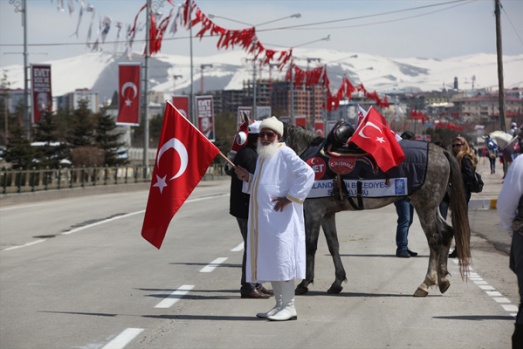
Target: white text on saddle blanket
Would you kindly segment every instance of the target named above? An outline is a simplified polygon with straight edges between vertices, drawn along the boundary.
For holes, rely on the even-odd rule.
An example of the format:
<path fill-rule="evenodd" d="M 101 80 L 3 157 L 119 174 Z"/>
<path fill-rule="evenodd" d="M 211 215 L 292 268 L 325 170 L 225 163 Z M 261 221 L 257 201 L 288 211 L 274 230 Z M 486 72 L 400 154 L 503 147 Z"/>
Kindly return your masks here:
<path fill-rule="evenodd" d="M 367 180 L 344 180 L 345 185 L 349 196 L 354 197 L 361 195 L 361 197 L 382 197 L 403 196 L 407 196 L 407 178 L 403 177 L 401 178 L 391 178 L 387 180 L 383 179 Z M 333 179 L 327 180 L 316 180 L 307 198 L 314 198 L 329 197 L 333 195 Z M 358 182 L 361 182 L 361 193 L 358 195 Z"/>

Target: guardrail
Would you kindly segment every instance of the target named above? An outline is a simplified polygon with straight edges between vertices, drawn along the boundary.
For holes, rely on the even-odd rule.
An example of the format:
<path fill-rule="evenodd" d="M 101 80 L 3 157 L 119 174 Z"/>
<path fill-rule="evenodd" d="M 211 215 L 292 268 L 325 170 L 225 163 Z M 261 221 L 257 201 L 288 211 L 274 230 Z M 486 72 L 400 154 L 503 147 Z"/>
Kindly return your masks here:
<path fill-rule="evenodd" d="M 0 170 L 0 179 L 1 193 L 6 194 L 52 190 L 69 189 L 81 187 L 107 185 L 113 185 L 150 182 L 151 168 L 146 168 L 141 165 L 134 166 L 106 167 L 87 167 L 77 168 L 73 167 L 54 169 L 42 169 L 18 170 L 4 169 Z M 208 168 L 203 180 L 212 180 L 225 174 L 222 164 L 213 164 Z"/>

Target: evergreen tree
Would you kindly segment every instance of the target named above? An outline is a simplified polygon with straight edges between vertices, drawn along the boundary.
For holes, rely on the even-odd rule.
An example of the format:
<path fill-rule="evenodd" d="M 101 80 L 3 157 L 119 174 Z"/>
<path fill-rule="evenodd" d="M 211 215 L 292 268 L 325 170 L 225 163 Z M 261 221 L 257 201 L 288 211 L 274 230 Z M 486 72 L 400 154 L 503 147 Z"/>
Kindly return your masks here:
<path fill-rule="evenodd" d="M 95 140 L 98 147 L 104 151 L 104 164 L 110 166 L 114 166 L 127 163 L 127 159 L 118 159 L 118 150 L 124 146 L 125 142 L 119 142 L 122 133 L 116 131 L 116 126 L 114 118 L 108 114 L 104 108 L 101 112 L 96 115 L 97 124 Z"/>
<path fill-rule="evenodd" d="M 56 118 L 51 112 L 46 112 L 39 121 L 35 130 L 34 137 L 34 141 L 42 143 L 44 144 L 35 148 L 35 157 L 40 168 L 58 168 L 60 165 L 62 160 L 66 158 L 68 153 L 68 148 L 66 144 L 58 135 L 58 126 L 56 122 Z"/>
<path fill-rule="evenodd" d="M 66 139 L 72 149 L 79 147 L 95 146 L 95 137 L 96 121 L 91 111 L 88 109 L 86 101 L 79 101 L 79 108 L 74 110 L 69 121 L 70 121 L 70 132 Z"/>
<path fill-rule="evenodd" d="M 4 158 L 7 162 L 12 164 L 12 168 L 17 169 L 27 169 L 31 168 L 33 164 L 32 161 L 34 154 L 33 149 L 29 140 L 25 136 L 24 130 L 20 127 L 17 127 L 10 131 L 10 136 L 9 136 Z"/>

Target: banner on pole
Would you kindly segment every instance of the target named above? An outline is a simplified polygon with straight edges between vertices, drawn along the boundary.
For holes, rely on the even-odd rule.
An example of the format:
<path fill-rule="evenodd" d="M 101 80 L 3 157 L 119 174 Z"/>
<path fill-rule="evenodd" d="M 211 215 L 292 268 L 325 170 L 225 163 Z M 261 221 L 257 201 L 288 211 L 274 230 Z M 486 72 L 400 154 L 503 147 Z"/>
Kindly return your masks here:
<path fill-rule="evenodd" d="M 36 124 L 46 112 L 52 112 L 52 99 L 51 76 L 51 65 L 35 65 L 31 64 L 31 79 L 32 93 L 31 91 L 32 99 L 33 113 L 32 124 Z"/>
<path fill-rule="evenodd" d="M 172 103 L 174 106 L 186 119 L 191 120 L 191 117 L 189 107 L 189 96 L 183 95 L 176 95 L 178 96 L 173 96 L 172 101 Z"/>
<path fill-rule="evenodd" d="M 213 96 L 196 96 L 196 113 L 198 121 L 198 129 L 211 141 L 215 141 L 214 115 L 213 104 Z"/>
<path fill-rule="evenodd" d="M 140 79 L 141 67 L 139 63 L 123 63 L 119 65 L 119 85 L 118 114 L 116 123 L 120 125 L 139 125 L 140 101 Z"/>

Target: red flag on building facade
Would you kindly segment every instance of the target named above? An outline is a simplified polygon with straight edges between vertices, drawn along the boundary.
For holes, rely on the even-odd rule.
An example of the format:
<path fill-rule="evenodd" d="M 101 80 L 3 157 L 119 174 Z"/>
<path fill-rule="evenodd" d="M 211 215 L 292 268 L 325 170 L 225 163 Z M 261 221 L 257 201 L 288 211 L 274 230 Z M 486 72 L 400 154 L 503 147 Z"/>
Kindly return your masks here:
<path fill-rule="evenodd" d="M 139 123 L 140 99 L 140 64 L 119 64 L 119 96 L 118 107 L 119 109 L 116 124 L 138 125 Z"/>
<path fill-rule="evenodd" d="M 372 106 L 368 111 L 366 116 L 358 126 L 354 134 L 348 141 L 353 143 L 371 155 L 380 169 L 385 172 L 391 168 L 399 165 L 405 158 L 404 153 L 395 136 L 395 134 L 389 127 L 384 117 L 375 109 Z"/>
<path fill-rule="evenodd" d="M 198 184 L 213 160 L 220 151 L 177 110 L 171 103 L 167 102 L 162 129 L 149 194 L 142 230 L 142 236 L 153 245 L 159 249 L 165 236 L 167 229 L 172 218 Z"/>

